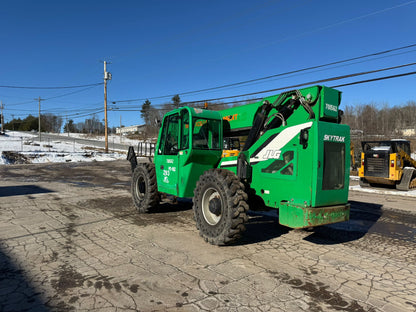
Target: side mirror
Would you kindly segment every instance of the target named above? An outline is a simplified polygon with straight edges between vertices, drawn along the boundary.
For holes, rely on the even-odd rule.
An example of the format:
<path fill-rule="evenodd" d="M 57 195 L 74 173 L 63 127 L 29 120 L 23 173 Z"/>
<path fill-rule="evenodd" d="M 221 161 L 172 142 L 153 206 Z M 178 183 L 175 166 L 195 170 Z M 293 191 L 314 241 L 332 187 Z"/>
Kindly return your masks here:
<path fill-rule="evenodd" d="M 303 149 L 306 149 L 308 145 L 309 133 L 308 129 L 302 129 L 300 133 L 300 142 L 299 142 L 303 147 Z"/>

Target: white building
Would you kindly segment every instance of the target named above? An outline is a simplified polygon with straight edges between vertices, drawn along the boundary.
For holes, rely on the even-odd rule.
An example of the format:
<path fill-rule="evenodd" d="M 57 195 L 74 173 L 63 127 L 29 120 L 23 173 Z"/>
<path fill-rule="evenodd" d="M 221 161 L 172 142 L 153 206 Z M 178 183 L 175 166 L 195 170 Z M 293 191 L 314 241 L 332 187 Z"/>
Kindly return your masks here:
<path fill-rule="evenodd" d="M 408 129 L 402 129 L 400 130 L 403 136 L 407 137 L 414 136 L 415 136 L 416 133 L 415 128 L 410 128 Z"/>

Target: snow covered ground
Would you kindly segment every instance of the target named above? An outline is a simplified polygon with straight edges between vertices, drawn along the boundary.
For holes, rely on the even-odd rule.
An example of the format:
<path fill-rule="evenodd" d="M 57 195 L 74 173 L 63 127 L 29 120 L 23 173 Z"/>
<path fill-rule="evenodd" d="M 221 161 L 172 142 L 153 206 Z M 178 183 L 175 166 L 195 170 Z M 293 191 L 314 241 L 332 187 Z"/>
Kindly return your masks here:
<path fill-rule="evenodd" d="M 350 192 L 351 191 L 356 191 L 368 193 L 374 193 L 388 195 L 398 195 L 408 197 L 416 197 L 416 189 L 411 190 L 407 191 L 399 191 L 394 189 L 390 189 L 386 188 L 386 189 L 379 187 L 362 187 L 359 185 L 353 185 L 349 187 Z"/>
<path fill-rule="evenodd" d="M 110 135 L 109 134 L 108 139 L 109 144 L 115 143 L 118 144 L 133 145 L 137 145 L 137 140 L 129 139 L 124 136 L 116 135 Z M 66 134 L 59 134 L 63 136 L 68 136 L 72 138 L 77 138 L 93 140 L 98 141 L 104 141 L 106 138 L 102 135 L 95 135 L 79 133 L 68 133 L 70 134 L 64 133 Z"/>
<path fill-rule="evenodd" d="M 117 151 L 109 153 L 103 153 L 92 147 L 85 144 L 79 144 L 74 142 L 70 143 L 57 140 L 49 140 L 38 142 L 38 134 L 29 134 L 20 132 L 6 131 L 5 135 L 0 135 L 0 164 L 23 163 L 39 163 L 58 162 L 103 161 L 122 159 L 126 158 L 125 151 Z M 116 142 L 116 138 L 110 137 L 109 142 Z M 121 139 L 127 140 L 125 137 Z"/>

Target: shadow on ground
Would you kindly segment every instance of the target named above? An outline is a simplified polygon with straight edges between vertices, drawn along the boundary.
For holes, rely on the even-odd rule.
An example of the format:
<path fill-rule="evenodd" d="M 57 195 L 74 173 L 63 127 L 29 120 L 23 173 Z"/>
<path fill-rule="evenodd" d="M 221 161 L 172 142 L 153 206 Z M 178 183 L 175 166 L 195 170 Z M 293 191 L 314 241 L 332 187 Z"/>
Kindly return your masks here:
<path fill-rule="evenodd" d="M 273 217 L 268 215 L 261 215 L 261 213 L 253 213 L 249 212 L 250 217 L 249 221 L 245 225 L 247 230 L 243 233 L 243 237 L 234 244 L 239 245 L 247 245 L 259 243 L 263 242 L 280 237 L 280 236 L 288 233 L 291 229 L 287 227 L 280 225 L 277 217 Z"/>
<path fill-rule="evenodd" d="M 43 312 L 49 311 L 42 302 L 41 295 L 30 283 L 23 270 L 19 269 L 5 252 L 3 248 L 0 245 L 0 311 L 6 312 L 7 311 L 36 311 Z"/>
<path fill-rule="evenodd" d="M 354 201 L 350 201 L 351 206 L 350 217 L 349 221 L 314 228 L 310 231 L 313 233 L 304 239 L 317 244 L 325 244 L 329 245 L 334 244 L 344 243 L 357 240 L 366 235 L 375 225 L 383 214 L 382 205 L 370 203 Z"/>
<path fill-rule="evenodd" d="M 12 196 L 23 195 L 29 195 L 36 194 L 49 193 L 54 192 L 54 191 L 34 185 L 21 185 L 17 186 L 6 186 L 0 187 L 0 197 Z"/>

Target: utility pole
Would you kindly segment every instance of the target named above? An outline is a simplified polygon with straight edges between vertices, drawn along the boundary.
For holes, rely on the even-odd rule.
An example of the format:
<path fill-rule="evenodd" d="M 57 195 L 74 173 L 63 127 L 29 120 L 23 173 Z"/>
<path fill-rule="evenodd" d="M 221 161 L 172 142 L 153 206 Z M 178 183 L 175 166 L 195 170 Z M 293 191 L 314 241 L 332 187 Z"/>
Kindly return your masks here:
<path fill-rule="evenodd" d="M 38 100 L 39 105 L 39 109 L 38 126 L 38 130 L 39 140 L 41 143 L 41 102 L 43 99 L 42 100 L 40 96 L 39 95 L 38 99 L 34 99 L 37 100 Z"/>
<path fill-rule="evenodd" d="M 0 103 L 1 109 L 1 121 L 0 119 L 1 125 L 1 133 L 4 133 L 4 116 L 3 112 L 4 106 L 2 102 L 3 101 L 0 101 L 1 105 Z"/>
<path fill-rule="evenodd" d="M 108 129 L 107 110 L 107 80 L 111 80 L 112 76 L 111 73 L 107 72 L 107 63 L 108 62 L 104 61 L 104 103 L 105 123 L 105 153 L 108 153 Z"/>

